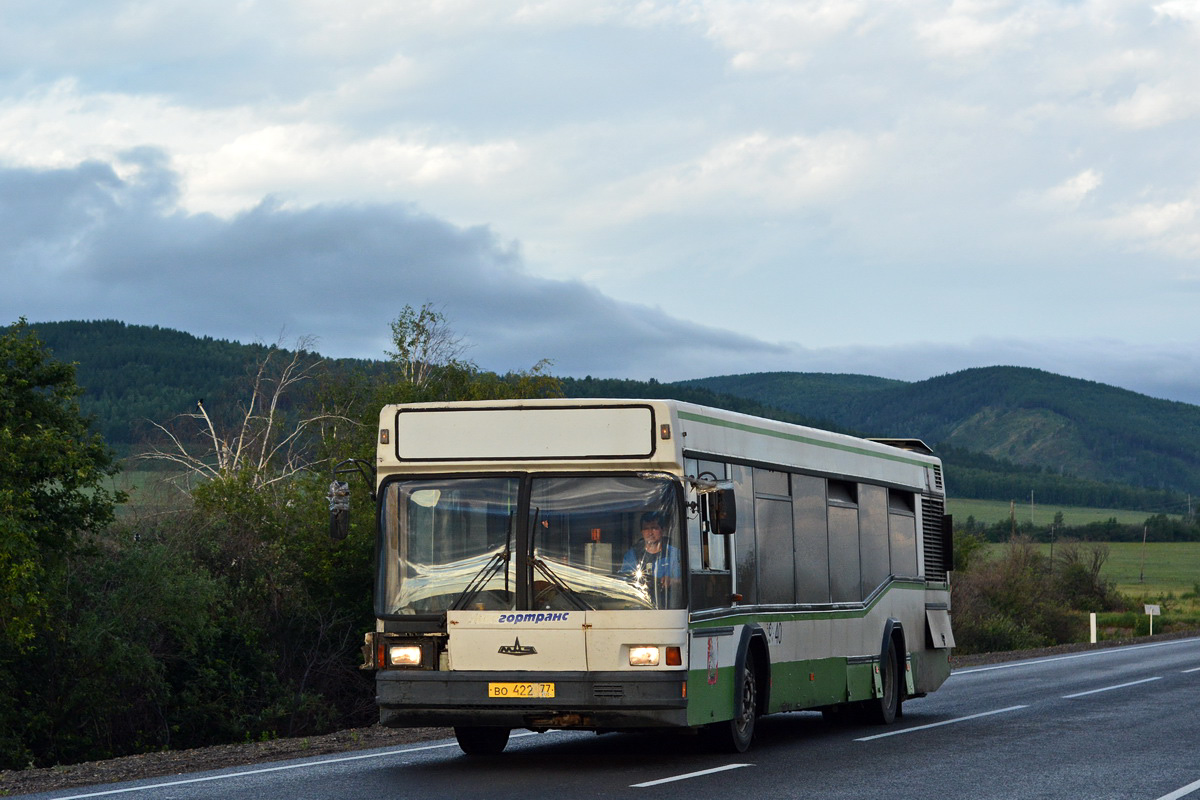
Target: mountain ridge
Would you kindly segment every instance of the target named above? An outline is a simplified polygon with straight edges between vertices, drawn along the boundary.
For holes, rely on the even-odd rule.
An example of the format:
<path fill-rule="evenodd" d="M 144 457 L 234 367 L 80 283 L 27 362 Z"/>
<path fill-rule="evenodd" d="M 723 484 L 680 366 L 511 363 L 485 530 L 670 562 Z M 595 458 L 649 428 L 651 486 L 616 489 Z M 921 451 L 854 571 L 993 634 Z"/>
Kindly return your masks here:
<path fill-rule="evenodd" d="M 1029 494 L 1018 486 L 1037 482 L 1040 496 L 1046 486 L 1070 478 L 1095 484 L 1116 484 L 1200 495 L 1200 406 L 1148 397 L 1129 390 L 1024 367 L 976 367 L 913 382 L 862 375 L 826 373 L 772 372 L 720 376 L 669 383 L 623 379 L 561 378 L 565 395 L 575 397 L 668 397 L 865 436 L 923 439 L 950 461 L 958 461 L 966 470 L 957 474 L 975 495 L 1004 500 Z M 271 348 L 197 336 L 167 328 L 103 320 L 31 324 L 58 359 L 76 363 L 83 411 L 96 417 L 97 428 L 122 456 L 133 452 L 152 426 L 194 409 L 197 398 L 206 398 L 206 408 L 235 407 L 252 366 Z M 387 366 L 383 359 L 324 359 L 333 370 L 381 373 Z M 1006 475 L 1005 482 L 985 490 L 975 481 L 985 475 Z"/>
<path fill-rule="evenodd" d="M 909 436 L 923 439 L 933 446 L 952 446 L 1007 461 L 1085 478 L 1190 492 L 1200 485 L 1200 406 L 1148 397 L 1126 389 L 1022 366 L 974 367 L 913 382 L 870 383 L 855 378 L 844 382 L 825 401 L 805 406 L 802 410 L 872 436 Z M 792 398 L 811 395 L 805 384 L 828 385 L 830 374 L 788 373 L 762 373 L 750 376 L 724 376 L 680 382 L 684 385 L 733 394 L 795 412 L 801 410 Z"/>

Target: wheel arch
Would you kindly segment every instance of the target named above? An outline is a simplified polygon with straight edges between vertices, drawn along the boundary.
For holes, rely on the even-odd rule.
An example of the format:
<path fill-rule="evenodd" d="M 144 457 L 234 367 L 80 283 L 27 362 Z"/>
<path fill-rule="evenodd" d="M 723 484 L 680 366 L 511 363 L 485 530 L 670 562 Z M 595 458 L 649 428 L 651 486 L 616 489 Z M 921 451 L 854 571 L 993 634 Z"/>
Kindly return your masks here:
<path fill-rule="evenodd" d="M 904 679 L 908 652 L 906 642 L 906 637 L 902 622 L 889 616 L 884 625 L 879 660 L 881 668 L 888 655 L 889 645 L 893 647 L 899 662 L 900 692 L 902 698 L 907 695 L 906 681 Z"/>
<path fill-rule="evenodd" d="M 766 714 L 769 707 L 771 684 L 771 666 L 766 634 L 756 622 L 743 626 L 735 661 L 735 704 L 735 715 L 742 710 L 736 706 L 741 702 L 741 680 L 748 657 L 753 654 L 754 658 L 755 676 L 759 689 L 757 696 L 757 714 Z"/>

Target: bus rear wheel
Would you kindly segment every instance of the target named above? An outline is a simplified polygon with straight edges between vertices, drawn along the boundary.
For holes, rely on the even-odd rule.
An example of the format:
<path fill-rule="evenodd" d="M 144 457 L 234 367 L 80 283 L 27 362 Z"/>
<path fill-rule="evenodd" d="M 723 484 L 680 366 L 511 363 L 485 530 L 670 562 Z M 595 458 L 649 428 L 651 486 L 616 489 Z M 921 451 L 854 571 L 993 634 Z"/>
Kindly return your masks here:
<path fill-rule="evenodd" d="M 464 726 L 454 728 L 456 739 L 461 749 L 465 754 L 474 756 L 499 754 L 504 750 L 509 740 L 510 729 L 500 727 L 484 727 Z"/>
<path fill-rule="evenodd" d="M 884 725 L 891 725 L 900 713 L 901 701 L 901 694 L 900 683 L 902 674 L 897 651 L 893 640 L 889 644 L 885 655 L 879 667 L 882 687 L 882 696 L 869 706 L 870 710 L 869 715 L 873 723 Z"/>

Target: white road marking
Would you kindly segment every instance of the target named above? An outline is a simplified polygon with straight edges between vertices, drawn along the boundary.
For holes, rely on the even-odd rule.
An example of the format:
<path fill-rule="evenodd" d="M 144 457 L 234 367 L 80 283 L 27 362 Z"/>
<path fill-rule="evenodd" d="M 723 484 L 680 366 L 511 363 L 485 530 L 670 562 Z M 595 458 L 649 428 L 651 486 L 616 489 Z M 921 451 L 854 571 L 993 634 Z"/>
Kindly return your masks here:
<path fill-rule="evenodd" d="M 738 764 L 731 764 L 720 767 L 689 773 L 656 780 L 631 785 L 631 788 L 644 788 L 651 787 L 667 783 L 695 778 L 739 768 L 754 766 L 751 764 L 740 763 Z"/>
<path fill-rule="evenodd" d="M 1114 690 L 1161 680 L 1161 676 L 1149 678 L 1091 690 L 1062 696 L 1065 699 L 1072 699 L 1085 696 Z"/>
<path fill-rule="evenodd" d="M 78 800 L 172 787 L 297 769 L 331 763 L 340 763 L 454 747 L 458 744 L 454 742 L 349 756 L 333 757 L 256 769 L 233 772 L 60 797 L 55 800 Z M 1182 639 L 1172 641 L 1108 649 L 1028 661 L 1023 661 L 953 671 L 950 678 L 960 675 L 1021 667 L 1073 659 L 1090 657 L 1197 641 L 1194 639 Z M 864 742 L 943 726 L 1027 708 L 1027 704 L 1001 709 L 860 738 L 854 741 Z M 635 788 L 643 788 L 754 765 L 750 764 L 730 764 L 722 767 L 631 785 Z M 1065 696 L 1062 699 L 1070 699 L 1154 681 L 1162 679 L 1155 677 L 1142 680 Z M 1157 800 L 1177 800 L 1200 789 L 1199 780 Z M 534 733 L 513 733 L 512 738 L 539 735 Z M 1200 672 L 1198 668 L 1183 670 L 1181 674 Z"/>
<path fill-rule="evenodd" d="M 89 798 L 160 789 L 176 786 L 238 778 L 251 775 L 264 774 L 321 765 L 392 756 L 445 748 L 456 747 L 456 742 L 428 745 L 364 754 L 326 758 L 262 768 L 157 783 L 67 796 L 54 800 L 79 800 Z M 511 738 L 539 735 L 531 733 L 513 733 Z"/>
<path fill-rule="evenodd" d="M 1198 639 L 1190 638 L 1156 643 L 1109 648 L 1068 655 L 1025 661 L 1018 661 L 994 665 L 954 670 L 950 676 L 951 679 L 957 676 L 991 671 L 1024 667 L 1054 662 L 1058 661 L 1118 654 L 1136 650 L 1169 646 L 1184 643 L 1196 643 Z"/>
<path fill-rule="evenodd" d="M 938 722 L 888 732 L 860 738 L 853 741 L 864 742 L 943 726 L 1014 711 L 1030 707 L 1026 705 L 1018 705 L 1005 708 Z"/>
<path fill-rule="evenodd" d="M 1158 798 L 1158 800 L 1177 800 L 1200 789 L 1200 779 L 1171 793 Z"/>

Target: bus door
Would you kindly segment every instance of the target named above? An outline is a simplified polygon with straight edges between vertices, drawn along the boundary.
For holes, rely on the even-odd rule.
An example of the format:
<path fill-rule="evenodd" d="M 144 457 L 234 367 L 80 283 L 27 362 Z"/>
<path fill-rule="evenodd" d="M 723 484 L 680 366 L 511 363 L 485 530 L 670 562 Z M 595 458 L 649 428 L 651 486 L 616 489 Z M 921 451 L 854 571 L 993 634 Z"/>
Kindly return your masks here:
<path fill-rule="evenodd" d="M 734 589 L 731 569 L 732 557 L 730 537 L 718 535 L 705 525 L 700 512 L 700 498 L 693 487 L 689 486 L 687 504 L 689 509 L 687 523 L 691 608 L 693 612 L 730 606 Z M 729 466 L 720 462 L 685 458 L 685 474 L 706 481 L 727 481 Z"/>

